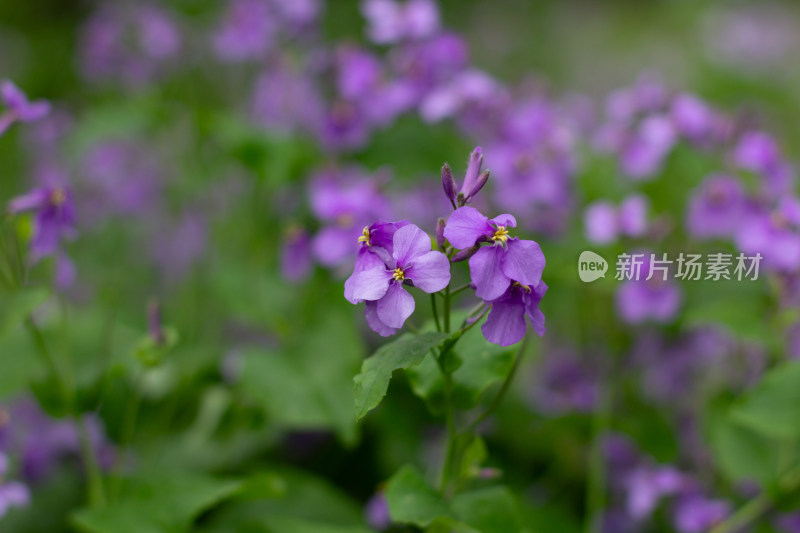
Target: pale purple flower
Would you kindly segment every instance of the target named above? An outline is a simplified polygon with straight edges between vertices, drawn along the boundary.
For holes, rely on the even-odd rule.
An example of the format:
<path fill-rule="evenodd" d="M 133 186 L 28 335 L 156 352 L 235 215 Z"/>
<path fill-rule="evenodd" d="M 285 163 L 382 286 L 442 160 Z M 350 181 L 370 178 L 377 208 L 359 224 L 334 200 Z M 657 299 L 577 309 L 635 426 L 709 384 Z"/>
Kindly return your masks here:
<path fill-rule="evenodd" d="M 464 71 L 468 64 L 468 47 L 463 38 L 455 34 L 445 33 L 424 41 L 406 43 L 393 49 L 389 57 L 389 63 L 397 81 L 406 85 L 412 93 L 416 102 L 420 102 L 432 91 L 448 83 L 458 74 Z"/>
<path fill-rule="evenodd" d="M 671 466 L 655 467 L 639 467 L 627 477 L 626 487 L 627 491 L 627 499 L 626 503 L 627 511 L 631 517 L 638 521 L 642 521 L 651 515 L 664 497 L 676 494 L 685 484 L 684 476 Z"/>
<path fill-rule="evenodd" d="M 500 84 L 485 72 L 475 69 L 469 69 L 455 75 L 449 82 L 433 89 L 430 93 L 426 95 L 420 104 L 420 116 L 427 122 L 434 123 L 455 116 L 466 110 L 473 104 L 495 96 L 502 90 Z"/>
<path fill-rule="evenodd" d="M 300 281 L 307 278 L 312 267 L 311 238 L 305 230 L 298 228 L 292 228 L 288 232 L 283 243 L 281 254 L 281 270 L 284 277 L 288 280 L 294 282 Z"/>
<path fill-rule="evenodd" d="M 265 0 L 231 0 L 227 5 L 221 26 L 214 36 L 214 48 L 218 57 L 224 61 L 236 62 L 262 58 L 273 43 L 275 35 L 278 29 L 278 21 L 270 12 L 270 7 Z"/>
<path fill-rule="evenodd" d="M 389 44 L 408 39 L 420 39 L 432 36 L 439 30 L 439 14 L 438 7 L 434 0 L 407 0 L 403 1 L 393 0 L 365 0 L 362 5 L 362 13 L 368 22 L 367 34 L 372 41 L 378 44 Z"/>
<path fill-rule="evenodd" d="M 727 501 L 710 499 L 698 494 L 689 494 L 678 499 L 675 505 L 674 516 L 674 524 L 678 533 L 705 533 L 723 521 L 730 514 L 731 506 Z"/>
<path fill-rule="evenodd" d="M 374 530 L 383 531 L 389 528 L 392 524 L 387 500 L 383 492 L 376 492 L 366 504 L 364 511 L 365 520 L 368 526 Z"/>
<path fill-rule="evenodd" d="M 322 121 L 324 110 L 323 103 L 312 78 L 301 68 L 297 68 L 287 60 L 280 60 L 260 74 L 256 82 L 252 103 L 253 116 L 256 122 L 271 130 L 281 132 L 314 131 Z"/>
<path fill-rule="evenodd" d="M 672 149 L 677 139 L 675 128 L 668 117 L 660 115 L 652 115 L 645 118 L 631 134 L 625 143 L 620 154 L 620 166 L 624 173 L 632 179 L 641 180 L 649 179 L 660 171 L 666 157 Z"/>
<path fill-rule="evenodd" d="M 326 170 L 312 178 L 309 189 L 311 207 L 314 214 L 324 225 L 313 239 L 312 249 L 317 260 L 324 266 L 334 267 L 344 265 L 358 247 L 358 239 L 364 227 L 374 220 L 391 212 L 389 203 L 378 190 L 377 178 L 371 178 L 358 168 L 352 167 L 340 170 Z"/>
<path fill-rule="evenodd" d="M 794 173 L 792 167 L 784 161 L 779 145 L 773 137 L 763 132 L 757 131 L 751 131 L 742 135 L 732 154 L 733 162 L 741 168 L 759 174 L 762 179 L 765 192 L 772 197 L 777 198 L 781 195 L 791 191 L 794 185 Z"/>
<path fill-rule="evenodd" d="M 478 297 L 487 301 L 495 300 L 503 296 L 514 282 L 518 282 L 522 285 L 534 289 L 539 285 L 545 264 L 545 256 L 536 242 L 509 236 L 508 228 L 516 227 L 516 221 L 512 215 L 506 214 L 490 219 L 471 207 L 460 207 L 451 214 L 444 231 L 444 237 L 457 249 L 467 249 L 484 242 L 490 245 L 480 247 L 469 260 L 471 277 Z"/>
<path fill-rule="evenodd" d="M 545 332 L 545 316 L 539 308 L 539 304 L 549 288 L 541 279 L 535 286 L 524 285 L 518 282 L 513 282 L 501 297 L 489 302 L 492 307 L 485 322 L 481 327 L 482 333 L 488 341 L 501 346 L 509 346 L 521 341 L 527 330 L 528 321 L 539 336 L 543 336 Z"/>
<path fill-rule="evenodd" d="M 392 241 L 393 248 L 390 254 L 382 254 L 380 265 L 354 273 L 348 283 L 351 288 L 348 299 L 354 304 L 366 301 L 365 313 L 369 326 L 382 336 L 392 335 L 402 326 L 407 318 L 413 313 L 415 306 L 414 298 L 405 290 L 404 286 L 414 286 L 428 293 L 433 293 L 445 288 L 450 280 L 450 268 L 448 259 L 443 253 L 431 250 L 432 246 L 430 237 L 415 225 L 409 224 L 398 229 L 394 234 Z"/>
<path fill-rule="evenodd" d="M 0 519 L 7 514 L 8 510 L 14 507 L 24 507 L 29 505 L 31 497 L 28 487 L 22 483 L 15 481 L 9 481 L 5 479 L 8 473 L 9 468 L 7 455 L 0 450 Z"/>
<path fill-rule="evenodd" d="M 115 79 L 129 84 L 138 85 L 150 80 L 162 71 L 178 53 L 181 47 L 181 38 L 176 22 L 170 13 L 154 5 L 138 5 L 127 7 L 107 4 L 100 8 L 88 21 L 83 31 L 81 47 L 81 58 L 83 71 L 86 76 L 93 79 Z"/>
<path fill-rule="evenodd" d="M 608 116 L 612 121 L 625 123 L 632 121 L 637 114 L 652 112 L 663 107 L 667 103 L 668 95 L 666 88 L 658 75 L 651 73 L 645 73 L 637 79 L 634 85 L 614 91 L 609 96 L 606 103 L 606 111 Z"/>
<path fill-rule="evenodd" d="M 796 512 L 788 514 L 783 514 L 775 519 L 774 523 L 776 530 L 780 533 L 800 533 L 800 513 Z"/>
<path fill-rule="evenodd" d="M 385 263 L 392 255 L 394 247 L 394 236 L 397 230 L 409 224 L 405 219 L 397 222 L 378 221 L 369 226 L 364 227 L 361 234 L 358 238 L 358 250 L 355 261 L 353 274 L 345 281 L 345 298 L 352 301 L 355 287 L 354 283 L 356 279 L 355 275 L 361 272 L 375 268 L 383 268 Z"/>
<path fill-rule="evenodd" d="M 642 237 L 648 228 L 647 222 L 648 202 L 647 198 L 641 195 L 633 195 L 622 201 L 618 208 L 609 202 L 601 201 L 589 205 L 584 214 L 584 226 L 587 239 L 596 244 L 608 244 L 616 241 L 620 236 L 635 237 Z"/>
<path fill-rule="evenodd" d="M 75 224 L 76 220 L 73 199 L 71 190 L 62 184 L 55 184 L 39 187 L 25 194 L 12 199 L 8 205 L 8 213 L 15 214 L 29 211 L 34 213 L 34 233 L 31 243 L 31 251 L 32 259 L 36 261 L 46 256 L 56 255 L 63 239 L 73 239 L 76 235 Z"/>
<path fill-rule="evenodd" d="M 0 136 L 16 121 L 25 122 L 32 122 L 44 118 L 50 111 L 51 107 L 50 103 L 44 100 L 29 101 L 27 96 L 10 80 L 3 80 L 0 84 L 0 97 L 5 107 L 4 111 L 0 116 Z"/>
<path fill-rule="evenodd" d="M 675 97 L 672 102 L 670 111 L 672 120 L 678 132 L 691 141 L 702 142 L 709 140 L 718 132 L 719 120 L 716 114 L 703 100 L 692 94 L 684 93 Z"/>
<path fill-rule="evenodd" d="M 599 399 L 599 391 L 596 374 L 586 360 L 567 349 L 556 349 L 548 353 L 541 366 L 536 368 L 535 373 L 537 385 L 533 392 L 533 398 L 538 408 L 544 412 L 554 415 L 561 415 L 574 412 L 583 413 L 591 412 L 596 406 Z"/>
<path fill-rule="evenodd" d="M 735 240 L 737 247 L 743 252 L 749 255 L 760 253 L 763 258 L 761 266 L 772 271 L 795 272 L 800 268 L 800 226 L 797 222 L 792 220 L 793 210 L 782 209 L 780 205 L 774 211 L 758 210 L 751 210 L 747 216 L 743 217 L 736 233 Z"/>
<path fill-rule="evenodd" d="M 741 183 L 735 178 L 723 175 L 713 175 L 705 179 L 697 190 L 693 191 L 689 201 L 686 219 L 687 231 L 696 238 L 731 238 L 735 235 L 747 212 L 748 202 Z"/>
<path fill-rule="evenodd" d="M 681 291 L 671 279 L 663 280 L 663 275 L 657 271 L 653 273 L 653 277 L 647 281 L 650 269 L 650 262 L 646 258 L 642 263 L 639 278 L 625 281 L 617 287 L 615 298 L 616 308 L 619 315 L 625 322 L 632 324 L 638 324 L 648 321 L 663 323 L 671 321 L 677 315 L 683 299 Z"/>

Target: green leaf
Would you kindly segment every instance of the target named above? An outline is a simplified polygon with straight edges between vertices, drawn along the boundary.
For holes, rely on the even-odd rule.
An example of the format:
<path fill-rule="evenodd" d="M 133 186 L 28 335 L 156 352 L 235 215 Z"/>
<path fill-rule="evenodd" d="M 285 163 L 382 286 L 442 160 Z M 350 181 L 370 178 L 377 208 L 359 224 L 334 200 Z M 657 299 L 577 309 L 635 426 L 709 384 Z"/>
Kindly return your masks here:
<path fill-rule="evenodd" d="M 757 481 L 767 486 L 777 480 L 780 470 L 780 464 L 782 447 L 780 443 L 771 440 L 736 422 L 729 416 L 722 416 L 718 419 L 713 421 L 710 434 L 710 442 L 715 460 L 722 472 L 733 482 L 742 481 Z"/>
<path fill-rule="evenodd" d="M 9 294 L 3 294 L 0 304 L 0 339 L 16 326 L 21 323 L 37 308 L 46 301 L 49 295 L 48 291 L 42 288 L 36 288 L 34 289 L 23 289 L 14 291 Z"/>
<path fill-rule="evenodd" d="M 732 414 L 733 419 L 759 433 L 766 436 L 783 439 L 800 438 L 800 361 L 794 361 L 772 369 L 755 388 L 746 394 L 740 406 L 733 409 Z"/>
<path fill-rule="evenodd" d="M 314 334 L 301 337 L 297 343 L 280 352 L 252 348 L 245 353 L 241 387 L 244 393 L 256 401 L 272 419 L 291 428 L 306 429 L 333 428 L 344 442 L 351 443 L 355 440 L 355 422 L 352 415 L 352 377 L 362 359 L 363 348 L 351 313 L 327 312 L 316 322 Z"/>
<path fill-rule="evenodd" d="M 451 503 L 451 507 L 461 521 L 483 533 L 515 533 L 521 530 L 519 514 L 513 495 L 506 487 L 494 486 L 462 493 L 455 496 Z"/>
<path fill-rule="evenodd" d="M 72 523 L 81 531 L 88 533 L 180 533 L 188 531 L 195 518 L 202 512 L 234 494 L 243 485 L 238 481 L 217 479 L 202 475 L 183 473 L 161 474 L 132 479 L 127 482 L 124 492 L 118 501 L 101 508 L 93 508 L 80 510 L 73 515 Z"/>
<path fill-rule="evenodd" d="M 453 374 L 455 403 L 458 408 L 467 409 L 474 407 L 485 390 L 493 384 L 502 381 L 508 375 L 513 365 L 514 355 L 520 346 L 501 347 L 488 342 L 483 336 L 478 327 L 474 327 L 460 338 L 454 350 L 457 354 L 460 364 Z M 432 359 L 427 359 L 407 372 L 411 386 L 417 396 L 425 399 L 430 410 L 435 414 L 440 413 L 443 395 L 443 380 L 439 368 Z"/>
<path fill-rule="evenodd" d="M 355 376 L 354 381 L 356 417 L 358 421 L 378 405 L 386 394 L 393 371 L 399 369 L 406 369 L 422 362 L 428 352 L 439 344 L 448 336 L 444 333 L 424 333 L 419 335 L 407 334 L 390 343 L 379 348 L 374 355 L 364 361 L 360 374 Z"/>
<path fill-rule="evenodd" d="M 231 531 L 309 532 L 354 533 L 364 531 L 363 510 L 361 506 L 342 491 L 325 480 L 302 471 L 284 467 L 256 473 L 246 480 L 241 490 L 210 517 L 200 530 L 204 533 L 227 533 Z"/>
<path fill-rule="evenodd" d="M 421 473 L 413 467 L 407 465 L 401 468 L 389 481 L 386 488 L 385 494 L 389 507 L 391 517 L 394 522 L 409 523 L 423 527 L 430 525 L 437 517 L 453 517 L 447 504 L 440 494 L 426 481 Z"/>

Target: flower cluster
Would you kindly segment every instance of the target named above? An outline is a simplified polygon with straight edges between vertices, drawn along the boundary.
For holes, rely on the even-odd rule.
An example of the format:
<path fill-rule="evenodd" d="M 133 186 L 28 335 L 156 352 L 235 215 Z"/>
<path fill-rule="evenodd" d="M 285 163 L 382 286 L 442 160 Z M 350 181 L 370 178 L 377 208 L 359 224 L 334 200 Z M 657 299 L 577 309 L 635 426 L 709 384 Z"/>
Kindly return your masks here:
<path fill-rule="evenodd" d="M 450 261 L 457 262 L 468 260 L 472 287 L 476 296 L 492 309 L 481 329 L 488 341 L 504 346 L 519 343 L 527 329 L 526 317 L 538 335 L 544 335 L 544 316 L 538 306 L 548 288 L 541 278 L 546 258 L 537 242 L 510 235 L 510 231 L 517 226 L 513 215 L 506 214 L 490 219 L 466 204 L 486 185 L 490 172 L 481 172 L 483 157 L 481 149 L 477 147 L 470 157 L 463 185 L 458 193 L 450 166 L 445 164 L 442 170 L 442 181 L 445 195 L 455 209 L 446 222 L 442 219 L 437 226 L 437 244 L 445 252 L 432 250 L 431 236 L 407 221 L 379 222 L 365 227 L 357 240 L 360 246 L 353 273 L 345 283 L 345 297 L 354 304 L 366 301 L 367 322 L 373 330 L 384 336 L 396 333 L 415 310 L 414 299 L 403 287 L 416 287 L 427 293 L 435 293 L 446 288 L 450 282 Z"/>

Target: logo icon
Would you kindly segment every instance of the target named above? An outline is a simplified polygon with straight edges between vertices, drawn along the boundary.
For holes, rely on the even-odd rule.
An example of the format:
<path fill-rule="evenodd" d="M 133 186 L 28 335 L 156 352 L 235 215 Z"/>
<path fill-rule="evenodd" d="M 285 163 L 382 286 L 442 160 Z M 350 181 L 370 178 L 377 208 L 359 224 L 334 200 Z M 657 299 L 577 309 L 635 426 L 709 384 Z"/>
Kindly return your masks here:
<path fill-rule="evenodd" d="M 592 282 L 600 278 L 604 278 L 608 268 L 608 263 L 603 257 L 594 252 L 586 250 L 582 252 L 578 260 L 578 274 L 582 282 Z"/>

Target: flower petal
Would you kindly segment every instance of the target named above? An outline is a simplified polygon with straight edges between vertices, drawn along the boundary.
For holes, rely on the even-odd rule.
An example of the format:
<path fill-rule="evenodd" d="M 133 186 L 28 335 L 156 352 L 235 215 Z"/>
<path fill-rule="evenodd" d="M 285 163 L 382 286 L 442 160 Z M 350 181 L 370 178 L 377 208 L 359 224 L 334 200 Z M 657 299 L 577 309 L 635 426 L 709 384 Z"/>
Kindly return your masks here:
<path fill-rule="evenodd" d="M 393 328 L 398 328 L 402 327 L 406 319 L 413 313 L 415 306 L 414 298 L 406 291 L 400 283 L 392 283 L 386 293 L 377 303 L 377 317 L 387 326 Z"/>
<path fill-rule="evenodd" d="M 497 226 L 503 226 L 507 228 L 511 228 L 516 227 L 517 224 L 514 216 L 509 214 L 502 214 L 490 220 L 494 224 Z"/>
<path fill-rule="evenodd" d="M 523 284 L 533 287 L 539 284 L 545 265 L 545 257 L 539 245 L 534 241 L 511 239 L 506 244 L 506 252 L 502 261 L 502 269 L 504 274 L 510 278 Z"/>
<path fill-rule="evenodd" d="M 447 222 L 444 232 L 444 236 L 455 248 L 462 249 L 472 246 L 482 237 L 492 235 L 494 231 L 486 216 L 482 215 L 477 209 L 470 207 L 460 207 L 451 214 Z"/>
<path fill-rule="evenodd" d="M 501 271 L 501 260 L 506 251 L 500 246 L 483 246 L 475 255 L 470 258 L 469 262 L 471 278 L 476 287 L 476 295 L 486 301 L 494 300 L 502 296 L 509 286 L 512 281 Z"/>
<path fill-rule="evenodd" d="M 439 291 L 447 286 L 451 278 L 450 269 L 450 264 L 447 258 L 443 253 L 436 251 L 430 251 L 414 260 L 413 265 L 408 274 L 409 278 L 413 281 L 414 286 L 419 288 L 425 292 L 432 293 Z"/>
<path fill-rule="evenodd" d="M 431 238 L 416 225 L 410 224 L 399 229 L 395 232 L 393 240 L 394 248 L 392 252 L 393 257 L 397 260 L 398 265 L 404 267 L 411 263 L 418 257 L 430 251 L 432 247 Z"/>
<path fill-rule="evenodd" d="M 382 266 L 355 273 L 348 281 L 350 282 L 349 289 L 350 301 L 354 303 L 364 300 L 379 300 L 385 295 L 389 287 L 389 282 L 393 274 Z"/>
<path fill-rule="evenodd" d="M 365 305 L 365 316 L 367 323 L 371 329 L 380 335 L 385 337 L 393 335 L 397 332 L 397 328 L 390 327 L 381 321 L 377 314 L 377 302 L 369 301 Z"/>
<path fill-rule="evenodd" d="M 353 294 L 355 286 L 355 279 L 358 274 L 367 270 L 380 269 L 386 270 L 384 264 L 379 256 L 372 252 L 372 248 L 368 247 L 362 247 L 358 252 L 353 274 L 345 281 L 345 289 L 344 294 L 346 299 L 352 303 L 356 304 L 363 300 L 354 298 Z"/>
<path fill-rule="evenodd" d="M 524 337 L 526 331 L 525 312 L 525 306 L 518 291 L 512 291 L 506 296 L 494 302 L 486 321 L 481 327 L 484 336 L 488 341 L 501 346 L 509 346 L 518 342 Z"/>
<path fill-rule="evenodd" d="M 533 292 L 524 296 L 525 306 L 525 311 L 532 324 L 533 329 L 539 336 L 543 336 L 545 332 L 545 316 L 539 308 L 539 303 L 547 291 L 548 287 L 543 280 L 534 288 L 532 287 Z"/>

